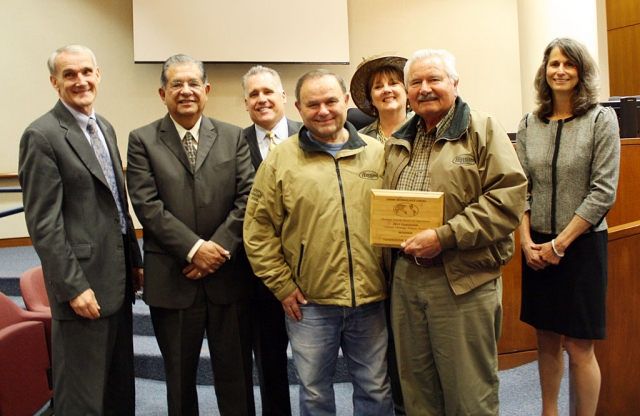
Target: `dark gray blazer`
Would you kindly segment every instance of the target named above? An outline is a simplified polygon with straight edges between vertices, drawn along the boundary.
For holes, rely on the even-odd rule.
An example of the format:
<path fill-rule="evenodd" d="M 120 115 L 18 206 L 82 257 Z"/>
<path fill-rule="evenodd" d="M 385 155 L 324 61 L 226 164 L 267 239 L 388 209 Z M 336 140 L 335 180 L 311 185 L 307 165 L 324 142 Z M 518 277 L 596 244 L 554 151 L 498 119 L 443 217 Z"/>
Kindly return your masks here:
<path fill-rule="evenodd" d="M 243 132 L 251 153 L 251 161 L 256 171 L 263 159 L 262 158 L 257 140 L 255 129 L 255 125 L 248 126 L 250 127 L 245 128 Z M 288 132 L 289 136 L 295 135 L 299 130 L 303 123 L 294 121 L 287 119 L 288 127 Z"/>
<path fill-rule="evenodd" d="M 127 211 L 128 246 L 124 246 L 116 205 L 93 149 L 73 116 L 59 100 L 53 109 L 32 123 L 25 131 L 21 139 L 19 154 L 19 180 L 22 187 L 26 222 L 34 246 L 41 261 L 53 318 L 63 320 L 80 318 L 69 305 L 70 301 L 90 287 L 95 293 L 102 318 L 118 311 L 123 303 L 125 290 L 134 290 L 126 287 L 125 250 L 129 250 L 133 267 L 142 267 L 142 261 L 132 221 Z M 113 163 L 115 176 L 123 209 L 128 210 L 123 171 L 114 129 L 103 117 L 95 115 L 106 141 Z"/>
<path fill-rule="evenodd" d="M 254 173 L 247 144 L 240 128 L 211 118 L 203 117 L 200 128 L 195 172 L 191 171 L 190 163 L 173 122 L 168 114 L 164 118 L 130 132 L 128 149 L 127 182 L 133 206 L 144 232 L 145 271 L 144 300 L 151 306 L 176 309 L 183 309 L 193 304 L 199 282 L 184 277 L 182 270 L 187 264 L 186 257 L 199 238 L 216 242 L 230 252 L 232 260 L 227 262 L 214 273 L 204 277 L 205 289 L 210 302 L 220 304 L 236 302 L 248 296 L 247 277 L 235 264 L 237 253 L 242 244 L 242 225 L 248 196 L 253 183 Z"/>

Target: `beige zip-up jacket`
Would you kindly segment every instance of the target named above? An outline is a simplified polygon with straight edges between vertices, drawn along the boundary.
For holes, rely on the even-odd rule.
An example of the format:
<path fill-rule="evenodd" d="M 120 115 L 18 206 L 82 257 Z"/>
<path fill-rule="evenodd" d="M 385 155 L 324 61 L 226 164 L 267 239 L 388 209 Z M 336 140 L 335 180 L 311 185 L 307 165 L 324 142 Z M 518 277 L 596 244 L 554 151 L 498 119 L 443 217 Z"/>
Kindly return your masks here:
<path fill-rule="evenodd" d="M 500 267 L 510 260 L 514 251 L 513 231 L 520 224 L 524 211 L 527 186 L 527 181 L 512 144 L 502 126 L 490 115 L 472 110 L 459 97 L 455 100 L 457 108 L 449 128 L 437 138 L 429 157 L 430 191 L 440 191 L 445 193 L 443 225 L 435 229 L 443 249 L 442 253 L 447 277 L 454 292 L 458 295 L 466 293 L 483 284 L 501 276 Z M 410 160 L 412 146 L 421 117 L 417 115 L 392 135 L 387 144 L 387 163 L 383 185 L 384 189 L 395 189 L 401 172 Z M 385 248 L 385 264 L 391 268 L 394 251 Z"/>
<path fill-rule="evenodd" d="M 298 287 L 307 300 L 312 303 L 353 307 L 385 299 L 387 295 L 381 255 L 381 250 L 372 248 L 369 243 L 370 189 L 381 188 L 384 169 L 384 147 L 374 139 L 359 134 L 350 123 L 346 123 L 350 136 L 342 149 L 333 157 L 308 138 L 306 128 L 277 146 L 262 163 L 257 173 L 247 206 L 244 223 L 244 238 L 246 251 L 254 272 L 281 301 Z"/>

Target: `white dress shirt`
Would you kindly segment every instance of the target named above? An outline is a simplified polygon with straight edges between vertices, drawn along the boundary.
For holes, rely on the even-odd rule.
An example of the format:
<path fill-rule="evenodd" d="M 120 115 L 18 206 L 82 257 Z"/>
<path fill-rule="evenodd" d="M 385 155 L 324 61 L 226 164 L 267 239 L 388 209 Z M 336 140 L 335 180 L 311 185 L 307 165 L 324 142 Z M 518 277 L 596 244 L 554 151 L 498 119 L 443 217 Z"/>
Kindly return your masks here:
<path fill-rule="evenodd" d="M 269 131 L 254 123 L 256 134 L 257 140 L 263 161 L 267 157 L 269 150 L 270 139 L 266 137 L 267 132 Z M 282 118 L 271 131 L 275 136 L 275 141 L 276 145 L 280 143 L 289 137 L 288 130 L 288 123 L 286 117 L 282 117 Z"/>

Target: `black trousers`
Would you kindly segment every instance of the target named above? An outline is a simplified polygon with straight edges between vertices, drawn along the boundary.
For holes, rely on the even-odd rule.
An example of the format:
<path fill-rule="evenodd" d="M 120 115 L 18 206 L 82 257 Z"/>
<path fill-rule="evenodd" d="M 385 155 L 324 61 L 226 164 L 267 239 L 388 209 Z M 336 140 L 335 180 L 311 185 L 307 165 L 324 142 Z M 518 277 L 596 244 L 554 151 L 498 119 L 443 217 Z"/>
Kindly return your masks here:
<path fill-rule="evenodd" d="M 256 284 L 262 286 L 259 291 L 251 302 L 252 336 L 252 344 L 259 380 L 263 416 L 291 416 L 290 394 L 287 367 L 288 363 L 287 350 L 289 341 L 286 329 L 284 311 L 282 305 L 260 280 Z"/>

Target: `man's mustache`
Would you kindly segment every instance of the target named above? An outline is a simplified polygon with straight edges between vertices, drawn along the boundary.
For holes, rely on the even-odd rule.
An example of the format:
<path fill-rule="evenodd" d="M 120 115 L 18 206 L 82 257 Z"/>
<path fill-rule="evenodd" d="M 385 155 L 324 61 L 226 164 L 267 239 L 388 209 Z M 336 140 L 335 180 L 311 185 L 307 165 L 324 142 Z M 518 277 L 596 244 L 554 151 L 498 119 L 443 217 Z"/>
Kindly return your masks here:
<path fill-rule="evenodd" d="M 417 101 L 418 102 L 423 102 L 435 100 L 439 98 L 440 97 L 436 94 L 434 93 L 430 93 L 428 94 L 422 94 L 418 96 Z"/>

